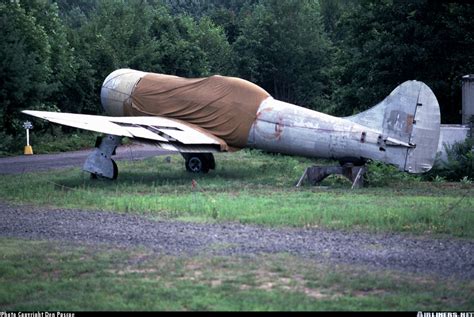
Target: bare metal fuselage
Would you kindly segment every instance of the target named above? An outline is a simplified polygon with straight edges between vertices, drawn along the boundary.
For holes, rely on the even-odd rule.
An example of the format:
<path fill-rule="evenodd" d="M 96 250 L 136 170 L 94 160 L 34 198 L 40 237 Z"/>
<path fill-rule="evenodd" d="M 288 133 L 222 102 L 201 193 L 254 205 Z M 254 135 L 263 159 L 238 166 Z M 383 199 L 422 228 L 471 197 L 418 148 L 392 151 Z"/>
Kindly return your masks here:
<path fill-rule="evenodd" d="M 187 79 L 175 76 L 148 73 L 127 69 L 113 71 L 105 80 L 101 90 L 101 101 L 107 116 L 27 110 L 23 113 L 59 124 L 107 134 L 85 161 L 83 169 L 93 175 L 113 179 L 117 177 L 118 169 L 112 157 L 123 136 L 141 142 L 152 143 L 167 150 L 180 152 L 185 159 L 186 170 L 197 172 L 205 172 L 216 167 L 211 153 L 245 147 L 261 149 L 266 151 L 311 157 L 331 158 L 344 162 L 361 163 L 371 159 L 395 165 L 402 171 L 420 173 L 428 171 L 434 164 L 440 133 L 440 112 L 436 97 L 427 85 L 418 81 L 406 81 L 393 90 L 383 101 L 368 110 L 350 117 L 339 118 L 274 99 L 263 89 L 243 79 L 219 76 L 196 79 Z"/>
<path fill-rule="evenodd" d="M 439 136 L 440 115 L 438 102 L 429 87 L 419 81 L 409 81 L 400 85 L 383 101 L 371 109 L 351 117 L 339 118 L 281 101 L 269 97 L 261 103 L 256 114 L 256 119 L 253 123 L 248 134 L 247 146 L 253 148 L 274 152 L 311 157 L 330 158 L 345 161 L 357 161 L 372 159 L 396 165 L 400 170 L 415 173 L 425 172 L 432 167 L 435 157 Z M 117 70 L 109 75 L 104 82 L 101 93 L 101 103 L 109 116 L 123 116 L 123 102 L 129 98 L 136 84 L 146 73 L 132 70 Z"/>
<path fill-rule="evenodd" d="M 288 103 L 277 100 L 270 97 L 262 103 L 257 114 L 257 118 L 250 131 L 248 146 L 268 151 L 302 156 L 340 159 L 347 158 L 367 158 L 372 157 L 374 152 L 378 152 L 377 140 L 381 132 L 366 127 L 343 118 L 339 118 Z"/>

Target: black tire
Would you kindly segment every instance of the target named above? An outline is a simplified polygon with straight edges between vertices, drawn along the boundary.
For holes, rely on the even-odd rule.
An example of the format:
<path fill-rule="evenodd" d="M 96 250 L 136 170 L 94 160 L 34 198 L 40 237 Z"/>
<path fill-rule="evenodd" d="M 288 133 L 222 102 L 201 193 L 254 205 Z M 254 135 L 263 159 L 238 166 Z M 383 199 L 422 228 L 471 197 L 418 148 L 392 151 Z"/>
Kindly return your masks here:
<path fill-rule="evenodd" d="M 196 153 L 198 154 L 189 154 L 183 155 L 185 159 L 185 166 L 187 171 L 193 173 L 208 173 L 210 168 L 210 162 L 206 154 L 200 153 Z"/>

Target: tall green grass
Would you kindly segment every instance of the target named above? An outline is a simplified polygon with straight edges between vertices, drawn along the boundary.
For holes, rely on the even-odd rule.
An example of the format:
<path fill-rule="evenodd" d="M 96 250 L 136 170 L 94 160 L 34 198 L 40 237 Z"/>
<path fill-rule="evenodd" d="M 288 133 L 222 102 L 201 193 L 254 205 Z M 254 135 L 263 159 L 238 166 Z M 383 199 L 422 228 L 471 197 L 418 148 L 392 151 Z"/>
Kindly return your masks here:
<path fill-rule="evenodd" d="M 339 177 L 331 177 L 321 186 L 306 186 L 296 189 L 294 185 L 306 167 L 315 163 L 309 160 L 300 158 L 266 154 L 256 151 L 242 151 L 234 154 L 220 154 L 216 156 L 218 168 L 206 175 L 190 174 L 184 171 L 183 160 L 178 156 L 172 156 L 170 164 L 162 157 L 136 162 L 118 162 L 120 173 L 117 181 L 95 181 L 89 179 L 89 175 L 77 169 L 39 173 L 3 176 L 0 185 L 0 199 L 20 203 L 30 203 L 71 208 L 81 208 L 146 214 L 158 217 L 192 221 L 231 221 L 272 226 L 321 227 L 336 229 L 408 232 L 418 234 L 436 233 L 469 238 L 474 238 L 474 201 L 472 184 L 421 182 L 417 177 L 387 175 L 388 181 L 381 186 L 374 186 L 358 190 L 351 190 L 349 182 Z"/>

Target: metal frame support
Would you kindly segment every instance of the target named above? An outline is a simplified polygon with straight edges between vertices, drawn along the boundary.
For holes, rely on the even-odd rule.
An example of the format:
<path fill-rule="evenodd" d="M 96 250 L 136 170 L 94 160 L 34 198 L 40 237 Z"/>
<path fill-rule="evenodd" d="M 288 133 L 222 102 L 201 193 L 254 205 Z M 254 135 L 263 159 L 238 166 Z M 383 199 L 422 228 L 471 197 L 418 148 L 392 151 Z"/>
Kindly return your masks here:
<path fill-rule="evenodd" d="M 315 185 L 319 183 L 327 177 L 333 174 L 343 175 L 351 181 L 352 185 L 351 189 L 363 187 L 364 183 L 363 177 L 367 170 L 366 166 L 354 166 L 349 164 L 344 166 L 314 166 L 306 168 L 303 174 L 300 178 L 295 187 L 300 187 L 305 180 L 306 179 L 311 185 Z"/>
<path fill-rule="evenodd" d="M 107 135 L 105 138 L 98 137 L 96 141 L 96 147 L 92 153 L 88 156 L 83 166 L 83 170 L 97 176 L 99 176 L 111 179 L 115 179 L 117 176 L 117 169 L 115 163 L 110 157 L 115 154 L 115 150 L 118 145 L 120 145 L 122 137 L 113 135 Z"/>

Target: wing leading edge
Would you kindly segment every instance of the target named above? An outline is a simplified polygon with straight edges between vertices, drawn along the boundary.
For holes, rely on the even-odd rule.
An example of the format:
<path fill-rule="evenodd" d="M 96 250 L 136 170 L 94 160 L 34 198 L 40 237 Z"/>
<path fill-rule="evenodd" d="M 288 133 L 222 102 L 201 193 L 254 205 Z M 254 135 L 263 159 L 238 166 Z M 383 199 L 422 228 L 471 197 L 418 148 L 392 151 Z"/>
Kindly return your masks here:
<path fill-rule="evenodd" d="M 113 117 L 92 115 L 26 110 L 23 113 L 59 124 L 91 131 L 113 135 L 126 137 L 140 141 L 155 144 L 160 147 L 167 150 L 183 152 L 212 152 L 227 151 L 228 147 L 225 141 L 200 128 L 193 125 L 176 120 L 156 116 L 138 117 Z"/>

